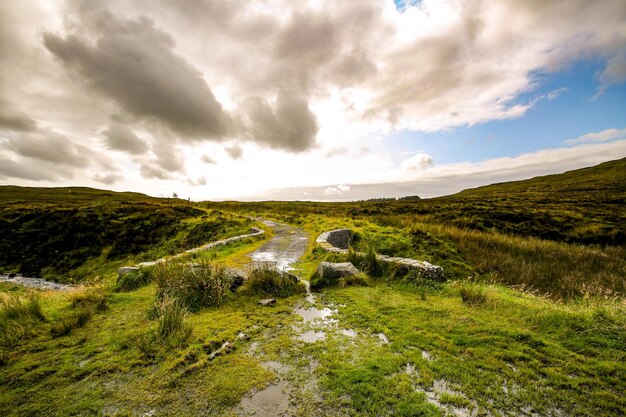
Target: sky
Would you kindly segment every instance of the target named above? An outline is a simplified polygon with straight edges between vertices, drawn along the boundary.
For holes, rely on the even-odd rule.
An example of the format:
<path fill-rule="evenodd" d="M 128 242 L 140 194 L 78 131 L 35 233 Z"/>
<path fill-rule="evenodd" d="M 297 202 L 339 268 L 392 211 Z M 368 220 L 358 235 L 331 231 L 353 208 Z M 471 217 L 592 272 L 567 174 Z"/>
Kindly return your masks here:
<path fill-rule="evenodd" d="M 320 200 L 339 201 L 411 195 L 434 197 L 481 185 L 561 172 L 626 157 L 626 2 L 622 0 L 469 0 L 358 0 L 350 1 L 232 0 L 35 0 L 0 3 L 0 183 L 28 186 L 82 186 L 204 200 Z"/>

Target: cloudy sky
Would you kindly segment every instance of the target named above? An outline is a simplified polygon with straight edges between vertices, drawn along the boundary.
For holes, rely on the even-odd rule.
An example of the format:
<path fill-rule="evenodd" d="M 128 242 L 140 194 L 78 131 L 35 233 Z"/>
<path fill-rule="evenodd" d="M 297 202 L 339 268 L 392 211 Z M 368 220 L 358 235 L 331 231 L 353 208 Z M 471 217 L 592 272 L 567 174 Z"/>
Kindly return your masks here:
<path fill-rule="evenodd" d="M 474 0 L 356 0 L 352 1 L 232 0 L 31 0 L 0 2 L 0 183 L 36 186 L 86 186 L 203 199 L 310 199 L 343 200 L 415 194 L 425 197 L 447 194 L 478 185 L 575 169 L 626 156 L 626 2 L 622 0 Z"/>

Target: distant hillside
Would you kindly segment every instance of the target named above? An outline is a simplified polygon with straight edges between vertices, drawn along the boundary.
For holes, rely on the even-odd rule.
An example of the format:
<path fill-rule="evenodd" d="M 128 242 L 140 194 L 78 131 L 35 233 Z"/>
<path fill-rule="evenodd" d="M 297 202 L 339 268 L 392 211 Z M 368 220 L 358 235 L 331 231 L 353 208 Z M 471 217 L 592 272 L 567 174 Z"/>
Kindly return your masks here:
<path fill-rule="evenodd" d="M 166 254 L 176 253 L 212 240 L 249 232 L 250 220 L 218 214 L 211 215 L 181 199 L 154 198 L 139 193 L 110 191 L 81 187 L 43 188 L 8 186 L 0 186 L 0 272 L 15 272 L 68 282 L 81 280 L 92 275 L 96 267 L 109 267 L 116 262 L 135 257 L 141 260 L 154 259 Z"/>
<path fill-rule="evenodd" d="M 562 194 L 583 192 L 592 195 L 598 194 L 612 197 L 626 196 L 626 158 L 602 163 L 596 166 L 569 171 L 564 173 L 537 177 L 527 180 L 499 183 L 465 190 L 453 195 L 453 197 L 480 197 L 478 198 L 501 196 L 524 198 L 531 194 Z"/>
<path fill-rule="evenodd" d="M 46 202 L 50 203 L 69 202 L 81 202 L 97 200 L 120 201 L 157 201 L 159 199 L 139 193 L 131 192 L 119 192 L 83 187 L 25 187 L 9 185 L 0 186 L 0 202 Z"/>
<path fill-rule="evenodd" d="M 420 222 L 442 223 L 464 228 L 525 236 L 533 236 L 551 240 L 585 244 L 622 245 L 626 243 L 626 158 L 600 164 L 596 166 L 527 180 L 495 184 L 467 190 L 453 195 L 428 199 L 396 200 L 383 199 L 357 202 L 341 203 L 300 202 L 204 203 L 207 207 L 216 208 L 222 207 L 240 211 L 264 211 L 283 214 L 286 220 L 297 223 L 306 213 L 334 216 L 369 217 L 382 223 L 389 221 L 389 216 L 399 215 L 404 223 L 412 221 L 411 215 L 418 216 Z"/>

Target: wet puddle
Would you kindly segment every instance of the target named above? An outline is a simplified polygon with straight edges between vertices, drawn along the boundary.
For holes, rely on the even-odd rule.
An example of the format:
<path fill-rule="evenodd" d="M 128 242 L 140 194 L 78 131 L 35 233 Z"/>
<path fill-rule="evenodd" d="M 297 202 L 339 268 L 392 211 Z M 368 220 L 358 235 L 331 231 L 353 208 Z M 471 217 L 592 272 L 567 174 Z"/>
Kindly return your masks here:
<path fill-rule="evenodd" d="M 281 416 L 288 415 L 289 409 L 289 399 L 287 393 L 287 382 L 281 381 L 257 392 L 253 396 L 243 398 L 240 404 L 242 415 L 267 416 Z"/>
<path fill-rule="evenodd" d="M 317 320 L 329 323 L 337 320 L 329 319 L 327 318 L 338 312 L 337 311 L 329 308 L 324 308 L 320 309 L 313 307 L 306 308 L 298 307 L 293 312 L 303 318 L 305 323 L 310 322 Z"/>
<path fill-rule="evenodd" d="M 322 331 L 316 331 L 310 330 L 304 332 L 299 335 L 299 339 L 307 343 L 313 343 L 317 341 L 324 340 L 326 337 L 326 333 Z"/>

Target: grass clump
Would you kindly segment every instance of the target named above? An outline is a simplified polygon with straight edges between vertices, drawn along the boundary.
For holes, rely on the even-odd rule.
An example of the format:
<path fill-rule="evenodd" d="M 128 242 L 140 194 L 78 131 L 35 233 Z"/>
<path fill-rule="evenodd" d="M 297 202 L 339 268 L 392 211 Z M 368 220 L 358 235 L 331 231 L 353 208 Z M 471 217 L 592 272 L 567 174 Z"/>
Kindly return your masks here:
<path fill-rule="evenodd" d="M 93 286 L 89 287 L 84 287 L 70 294 L 71 308 L 76 309 L 94 312 L 103 312 L 108 308 L 107 297 L 103 287 L 99 286 Z"/>
<path fill-rule="evenodd" d="M 270 296 L 283 297 L 287 297 L 299 293 L 307 292 L 304 283 L 300 282 L 295 275 L 269 267 L 260 267 L 252 270 L 245 285 L 245 289 L 251 292 Z"/>
<path fill-rule="evenodd" d="M 153 278 L 157 291 L 157 300 L 161 301 L 169 298 L 178 300 L 188 311 L 197 311 L 203 307 L 218 306 L 224 303 L 231 283 L 231 279 L 224 269 L 206 261 L 201 260 L 197 263 L 191 264 L 175 260 L 158 263 L 153 272 Z"/>
<path fill-rule="evenodd" d="M 468 305 L 473 306 L 479 306 L 484 304 L 487 302 L 488 298 L 485 291 L 482 287 L 476 286 L 471 286 L 466 284 L 460 287 L 459 291 L 462 301 Z"/>
<path fill-rule="evenodd" d="M 51 326 L 50 331 L 51 335 L 55 338 L 69 335 L 75 329 L 83 328 L 90 320 L 95 313 L 105 312 L 108 308 L 107 294 L 102 286 L 91 286 L 77 289 L 69 295 L 69 298 L 71 311 Z"/>
<path fill-rule="evenodd" d="M 166 351 L 185 346 L 189 341 L 193 334 L 193 327 L 186 322 L 187 311 L 182 302 L 175 299 L 167 298 L 158 303 L 156 310 L 158 315 L 156 326 L 145 332 L 133 335 L 129 337 L 130 344 L 138 350 L 144 359 L 149 360 L 155 359 L 160 351 Z"/>
<path fill-rule="evenodd" d="M 37 294 L 31 293 L 25 298 L 15 295 L 5 296 L 0 298 L 0 346 L 4 348 L 11 349 L 17 346 L 21 340 L 30 335 L 33 325 L 39 322 L 44 322 L 46 319 L 42 309 L 40 298 Z"/>
<path fill-rule="evenodd" d="M 372 277 L 383 277 L 383 268 L 381 263 L 377 257 L 375 252 L 373 248 L 369 245 L 367 252 L 363 253 L 357 252 L 350 248 L 348 255 L 348 261 L 352 263 L 356 268 L 368 275 Z"/>
<path fill-rule="evenodd" d="M 128 292 L 136 290 L 148 284 L 152 281 L 152 276 L 153 268 L 140 268 L 139 270 L 126 273 L 118 277 L 114 290 L 116 292 Z"/>
<path fill-rule="evenodd" d="M 51 327 L 50 331 L 51 335 L 55 338 L 66 336 L 70 334 L 74 329 L 82 328 L 88 323 L 92 316 L 92 312 L 87 309 L 80 309 L 80 310 L 67 316 L 63 317 L 56 323 Z"/>

